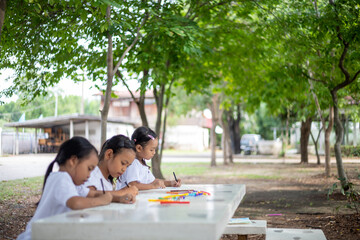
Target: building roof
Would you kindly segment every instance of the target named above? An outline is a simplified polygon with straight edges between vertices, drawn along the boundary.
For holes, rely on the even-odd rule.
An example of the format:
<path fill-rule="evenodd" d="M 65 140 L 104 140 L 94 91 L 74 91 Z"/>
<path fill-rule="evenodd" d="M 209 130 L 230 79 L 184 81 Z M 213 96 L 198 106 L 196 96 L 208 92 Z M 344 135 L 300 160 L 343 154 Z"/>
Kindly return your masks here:
<path fill-rule="evenodd" d="M 132 97 L 129 91 L 125 90 L 121 91 L 116 91 L 112 92 L 116 95 L 116 97 L 112 97 L 112 99 L 132 99 Z M 153 91 L 149 90 L 148 89 L 145 93 L 145 98 L 154 98 L 154 96 Z M 133 94 L 135 98 L 140 98 L 140 92 L 139 90 L 137 91 L 132 91 Z M 103 97 L 104 97 L 104 94 L 101 92 L 100 92 L 97 94 L 94 95 L 99 95 Z"/>
<path fill-rule="evenodd" d="M 101 116 L 85 115 L 76 114 L 72 114 L 70 115 L 65 115 L 53 117 L 46 117 L 41 119 L 37 119 L 27 120 L 23 122 L 13 122 L 4 124 L 5 127 L 10 127 L 31 128 L 49 128 L 57 126 L 66 125 L 70 124 L 70 120 L 72 120 L 74 124 L 75 123 L 79 123 L 87 121 L 101 121 Z M 114 123 L 118 123 L 130 125 L 134 125 L 132 123 L 126 122 L 117 118 L 108 118 L 107 122 Z"/>

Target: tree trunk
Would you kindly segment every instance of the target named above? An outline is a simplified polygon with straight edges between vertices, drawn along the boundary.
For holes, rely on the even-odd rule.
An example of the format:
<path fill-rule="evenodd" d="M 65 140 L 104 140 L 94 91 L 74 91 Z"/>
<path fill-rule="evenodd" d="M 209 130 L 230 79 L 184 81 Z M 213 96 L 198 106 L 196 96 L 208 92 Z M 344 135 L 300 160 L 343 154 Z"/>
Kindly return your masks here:
<path fill-rule="evenodd" d="M 336 161 L 338 173 L 338 176 L 340 180 L 341 184 L 344 189 L 344 190 L 348 190 L 349 186 L 348 185 L 348 181 L 343 165 L 341 151 L 341 144 L 343 139 L 344 133 L 344 129 L 341 122 L 339 115 L 338 105 L 337 92 L 333 90 L 331 92 L 332 98 L 334 105 L 334 120 L 336 137 L 336 141 L 334 146 Z"/>
<path fill-rule="evenodd" d="M 328 126 L 325 131 L 325 173 L 326 177 L 330 177 L 331 169 L 330 163 L 331 159 L 330 146 L 330 136 L 333 126 L 333 108 L 334 107 L 330 106 L 329 111 L 329 121 Z M 325 127 L 325 122 L 323 125 L 324 129 Z"/>
<path fill-rule="evenodd" d="M 111 94 L 113 82 L 113 50 L 112 35 L 109 30 L 107 35 L 108 39 L 108 43 L 107 60 L 107 85 L 104 100 L 104 105 L 102 110 L 101 111 L 101 142 L 100 149 L 102 145 L 106 140 L 107 122 L 107 121 L 109 109 L 111 98 Z M 106 18 L 109 23 L 110 21 L 111 7 L 109 6 L 108 5 L 106 12 Z"/>
<path fill-rule="evenodd" d="M 223 127 L 222 141 L 223 159 L 223 163 L 224 165 L 228 165 L 227 152 L 227 146 L 226 137 L 227 137 L 224 129 Z"/>
<path fill-rule="evenodd" d="M 162 133 L 162 139 L 160 151 L 159 158 L 161 163 L 163 151 L 165 144 L 165 138 L 166 134 L 165 136 L 166 130 L 166 124 L 168 112 L 168 106 L 170 97 L 171 96 L 167 97 L 165 106 L 164 117 L 162 125 L 163 128 Z"/>
<path fill-rule="evenodd" d="M 0 43 L 1 41 L 2 30 L 4 23 L 5 18 L 6 4 L 6 0 L 0 0 Z"/>
<path fill-rule="evenodd" d="M 165 105 L 164 116 L 162 124 L 163 128 L 162 133 L 162 139 L 160 153 L 158 161 L 159 161 L 159 166 L 160 172 L 159 176 L 163 177 L 160 167 L 162 158 L 163 150 L 165 145 L 166 127 L 168 112 L 168 107 L 170 100 L 171 94 L 167 94 L 166 96 Z M 171 92 L 171 88 L 174 81 L 174 79 L 173 77 L 170 83 L 167 91 L 168 93 Z"/>
<path fill-rule="evenodd" d="M 231 112 L 226 110 L 225 112 L 224 110 L 225 116 L 225 122 L 224 120 L 225 126 L 224 130 L 226 134 L 225 143 L 226 141 L 226 149 L 227 155 L 229 159 L 229 163 L 234 163 L 233 160 L 233 152 L 231 144 L 230 132 L 230 127 L 228 122 L 227 119 L 229 119 L 232 114 Z"/>
<path fill-rule="evenodd" d="M 349 119 L 347 115 L 345 114 L 344 113 L 345 121 L 345 130 L 346 136 L 345 134 L 346 138 L 345 145 L 349 145 Z"/>
<path fill-rule="evenodd" d="M 233 153 L 238 154 L 241 152 L 240 147 L 240 124 L 241 118 L 240 105 L 237 105 L 236 108 L 236 112 L 235 114 L 233 110 L 230 114 L 229 113 L 227 119 L 229 127 L 229 133 L 231 141 L 231 148 Z M 234 116 L 236 113 L 236 117 Z"/>
<path fill-rule="evenodd" d="M 222 143 L 223 157 L 223 161 L 224 165 L 228 165 L 228 155 L 227 148 L 231 146 L 228 146 L 227 137 L 228 139 L 228 131 L 226 131 L 227 126 L 225 118 L 226 118 L 226 111 L 222 111 L 222 113 L 220 115 L 220 123 L 223 130 L 222 139 Z"/>
<path fill-rule="evenodd" d="M 317 96 L 313 90 L 313 84 L 311 80 L 309 79 L 310 88 L 312 92 L 315 102 L 320 119 L 321 119 L 322 127 L 325 131 L 324 139 L 325 145 L 325 173 L 326 177 L 330 177 L 331 168 L 330 163 L 331 159 L 330 146 L 330 136 L 333 126 L 333 108 L 330 104 L 329 111 L 329 122 L 327 128 L 326 126 L 326 122 L 323 116 L 320 106 Z"/>
<path fill-rule="evenodd" d="M 215 122 L 212 118 L 212 124 L 210 132 L 210 138 L 211 154 L 211 166 L 216 166 L 216 134 L 215 130 L 216 126 L 216 120 Z"/>
<path fill-rule="evenodd" d="M 310 135 L 313 141 L 315 149 L 315 151 L 317 158 L 317 164 L 320 165 L 320 157 L 318 151 L 318 142 L 322 129 L 321 127 L 320 129 L 316 139 L 314 137 L 310 129 Z"/>
<path fill-rule="evenodd" d="M 157 110 L 157 116 L 156 120 L 155 131 L 159 138 L 159 140 L 163 141 L 161 134 L 162 113 L 163 108 L 164 104 L 163 103 L 165 91 L 165 86 L 163 83 L 160 87 L 159 93 L 155 85 L 153 90 L 155 99 L 156 100 Z M 151 158 L 152 164 L 152 171 L 155 177 L 157 178 L 164 179 L 164 178 L 161 171 L 161 161 L 159 153 L 158 154 L 158 150 L 152 159 Z"/>
<path fill-rule="evenodd" d="M 210 109 L 212 114 L 212 125 L 210 134 L 211 156 L 211 167 L 216 166 L 216 134 L 215 129 L 218 122 L 218 98 L 219 98 L 218 94 L 214 94 L 212 98 L 212 101 L 210 105 Z"/>
<path fill-rule="evenodd" d="M 288 143 L 289 130 L 290 114 L 290 110 L 291 109 L 287 108 L 286 126 L 285 131 L 285 137 L 284 152 L 284 156 L 285 158 L 286 154 Z"/>
<path fill-rule="evenodd" d="M 142 123 L 143 126 L 149 127 L 149 126 L 145 110 L 145 91 L 140 91 L 140 96 L 139 100 L 137 104 L 138 108 Z M 148 81 L 149 74 L 149 70 L 145 69 L 144 71 L 143 69 L 143 80 L 142 85 L 143 83 Z"/>
<path fill-rule="evenodd" d="M 305 123 L 303 120 L 301 123 L 301 132 L 300 143 L 301 159 L 301 163 L 308 163 L 308 145 L 310 132 L 311 128 L 312 118 L 310 117 L 305 120 Z"/>

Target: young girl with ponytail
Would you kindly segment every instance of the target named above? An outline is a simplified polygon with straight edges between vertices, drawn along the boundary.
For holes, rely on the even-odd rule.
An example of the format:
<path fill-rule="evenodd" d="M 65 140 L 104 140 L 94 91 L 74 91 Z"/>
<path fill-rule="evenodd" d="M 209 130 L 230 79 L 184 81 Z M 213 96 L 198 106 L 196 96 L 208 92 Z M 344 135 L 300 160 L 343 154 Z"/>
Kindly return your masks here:
<path fill-rule="evenodd" d="M 80 185 L 87 181 L 91 172 L 98 165 L 98 158 L 97 151 L 93 145 L 87 140 L 81 137 L 73 137 L 62 144 L 56 157 L 49 165 L 44 179 L 43 192 L 35 213 L 33 217 L 27 225 L 25 232 L 18 236 L 17 240 L 31 239 L 31 225 L 34 221 L 69 211 L 87 208 L 109 204 L 113 200 L 113 196 L 107 192 L 95 195 L 90 198 L 86 197 L 88 193 L 80 194 L 77 190 L 76 186 Z M 56 162 L 59 166 L 59 172 L 52 172 L 53 167 Z"/>
<path fill-rule="evenodd" d="M 158 137 L 156 133 L 148 127 L 143 126 L 136 129 L 132 135 L 131 139 L 135 143 L 136 157 L 132 165 L 128 167 L 124 174 L 120 177 L 120 181 L 117 184 L 116 189 L 123 189 L 128 185 L 137 187 L 140 190 L 144 190 L 161 188 L 170 187 L 181 187 L 181 179 L 177 179 L 177 181 L 172 180 L 168 180 L 156 179 L 150 170 L 150 166 L 147 165 L 145 161 L 153 158 L 156 152 L 158 145 Z"/>

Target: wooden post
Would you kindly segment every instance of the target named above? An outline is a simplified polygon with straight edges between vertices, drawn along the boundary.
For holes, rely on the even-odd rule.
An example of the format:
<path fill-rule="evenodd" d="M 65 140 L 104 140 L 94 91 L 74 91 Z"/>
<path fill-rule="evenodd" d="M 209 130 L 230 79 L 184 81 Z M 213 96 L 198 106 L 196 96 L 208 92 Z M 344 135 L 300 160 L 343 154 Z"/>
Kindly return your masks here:
<path fill-rule="evenodd" d="M 37 132 L 37 128 L 35 128 L 35 149 L 34 153 L 37 154 L 38 152 L 38 141 Z"/>
<path fill-rule="evenodd" d="M 19 132 L 18 128 L 16 128 L 15 143 L 15 155 L 19 155 Z"/>
<path fill-rule="evenodd" d="M 74 135 L 74 131 L 73 120 L 70 120 L 70 131 L 69 136 L 70 134 L 70 140 Z"/>
<path fill-rule="evenodd" d="M 86 120 L 85 123 L 85 138 L 89 140 L 89 121 Z"/>

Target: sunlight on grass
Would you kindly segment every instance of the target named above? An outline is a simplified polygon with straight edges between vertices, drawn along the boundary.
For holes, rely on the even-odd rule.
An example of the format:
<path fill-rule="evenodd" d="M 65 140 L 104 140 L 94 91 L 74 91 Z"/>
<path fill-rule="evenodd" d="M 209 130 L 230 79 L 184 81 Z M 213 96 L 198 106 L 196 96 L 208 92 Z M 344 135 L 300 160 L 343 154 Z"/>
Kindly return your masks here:
<path fill-rule="evenodd" d="M 40 194 L 43 182 L 43 177 L 32 177 L 34 178 L 17 179 L 19 180 L 1 181 L 0 184 L 0 201 L 3 201 L 11 198 L 15 198 L 26 195 L 27 196 Z"/>
<path fill-rule="evenodd" d="M 207 163 L 201 163 L 197 162 L 199 163 L 163 163 L 161 167 L 163 174 L 166 178 L 172 178 L 174 172 L 179 176 L 201 176 L 206 174 L 210 169 L 209 164 Z"/>

